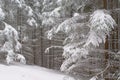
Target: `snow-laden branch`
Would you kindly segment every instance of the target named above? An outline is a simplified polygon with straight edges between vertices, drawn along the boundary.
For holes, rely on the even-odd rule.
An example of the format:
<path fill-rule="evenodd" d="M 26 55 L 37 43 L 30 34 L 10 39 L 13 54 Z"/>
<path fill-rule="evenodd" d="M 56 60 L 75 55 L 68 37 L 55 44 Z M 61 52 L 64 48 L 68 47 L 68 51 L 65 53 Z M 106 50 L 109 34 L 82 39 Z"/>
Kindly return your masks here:
<path fill-rule="evenodd" d="M 111 16 L 106 10 L 96 10 L 96 12 L 95 10 L 91 16 L 90 15 L 89 23 L 90 31 L 88 35 L 88 38 L 85 45 L 83 46 L 85 47 L 90 45 L 91 44 L 96 47 L 100 45 L 99 44 L 103 42 L 104 43 L 105 43 L 106 37 L 106 35 L 109 35 L 109 33 L 113 28 L 114 30 L 114 26 L 116 26 L 116 22 L 115 21 Z"/>
<path fill-rule="evenodd" d="M 88 15 L 77 15 L 79 16 L 75 16 L 66 20 L 59 25 L 56 31 L 57 34 L 60 30 L 61 31 L 67 33 L 71 30 L 68 29 L 74 29 L 75 27 L 70 25 L 74 24 L 73 25 L 80 22 L 85 20 L 87 16 Z M 79 25 L 80 25 L 80 24 L 79 23 Z M 81 25 L 82 25 L 82 24 L 81 23 Z"/>
<path fill-rule="evenodd" d="M 46 47 L 45 53 L 49 53 L 49 50 L 53 48 L 63 49 L 63 46 L 51 46 L 47 48 Z"/>

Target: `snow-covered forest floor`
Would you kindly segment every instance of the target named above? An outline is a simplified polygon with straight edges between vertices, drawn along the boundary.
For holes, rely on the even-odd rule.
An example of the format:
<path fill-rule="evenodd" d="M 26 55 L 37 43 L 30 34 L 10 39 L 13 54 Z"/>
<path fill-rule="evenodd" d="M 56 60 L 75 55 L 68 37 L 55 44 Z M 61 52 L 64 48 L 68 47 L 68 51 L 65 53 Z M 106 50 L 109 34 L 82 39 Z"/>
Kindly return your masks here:
<path fill-rule="evenodd" d="M 65 75 L 59 72 L 55 71 L 40 67 L 36 66 L 22 65 L 19 64 L 15 65 L 8 65 L 0 64 L 0 80 L 64 80 L 65 79 Z"/>

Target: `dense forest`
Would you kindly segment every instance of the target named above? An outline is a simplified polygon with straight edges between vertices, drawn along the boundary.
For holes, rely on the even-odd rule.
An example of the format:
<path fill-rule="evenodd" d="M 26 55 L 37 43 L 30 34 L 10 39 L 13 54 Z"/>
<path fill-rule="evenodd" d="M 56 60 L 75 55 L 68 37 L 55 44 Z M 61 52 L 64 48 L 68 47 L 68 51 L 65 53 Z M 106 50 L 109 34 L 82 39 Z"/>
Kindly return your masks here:
<path fill-rule="evenodd" d="M 9 65 L 14 63 L 12 62 L 19 62 L 22 64 L 36 65 L 60 71 L 67 74 L 71 75 L 77 80 L 81 80 L 81 75 L 83 78 L 83 80 L 120 80 L 120 0 L 0 0 L 0 62 Z M 68 78 L 64 80 L 70 80 Z"/>

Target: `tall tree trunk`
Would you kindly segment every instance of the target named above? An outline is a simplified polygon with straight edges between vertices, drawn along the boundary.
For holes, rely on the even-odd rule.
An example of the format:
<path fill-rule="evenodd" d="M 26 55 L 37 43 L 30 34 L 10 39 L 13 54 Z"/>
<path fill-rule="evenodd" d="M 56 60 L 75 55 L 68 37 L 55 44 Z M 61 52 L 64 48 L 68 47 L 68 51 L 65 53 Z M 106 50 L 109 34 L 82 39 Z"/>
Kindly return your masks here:
<path fill-rule="evenodd" d="M 106 10 L 107 8 L 107 0 L 103 0 L 103 5 Z M 108 49 L 108 36 L 107 36 L 105 44 L 105 49 Z M 107 52 L 105 52 L 105 62 L 106 64 L 108 57 L 109 59 L 109 56 Z"/>

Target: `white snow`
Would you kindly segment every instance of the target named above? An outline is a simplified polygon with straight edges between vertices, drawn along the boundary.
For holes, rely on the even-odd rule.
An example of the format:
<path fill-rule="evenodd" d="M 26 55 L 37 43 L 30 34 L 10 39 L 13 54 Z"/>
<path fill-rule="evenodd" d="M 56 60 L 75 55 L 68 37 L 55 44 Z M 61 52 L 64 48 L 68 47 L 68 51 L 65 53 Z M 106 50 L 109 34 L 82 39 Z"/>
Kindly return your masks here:
<path fill-rule="evenodd" d="M 27 22 L 30 26 L 36 26 L 37 27 L 38 26 L 36 20 L 32 17 L 28 19 Z"/>
<path fill-rule="evenodd" d="M 81 16 L 80 15 L 79 13 L 75 13 L 74 12 L 73 17 L 77 16 Z"/>
<path fill-rule="evenodd" d="M 64 74 L 51 70 L 44 68 L 36 66 L 21 65 L 17 64 L 19 65 L 6 65 L 0 64 L 0 80 L 64 80 L 65 76 Z M 73 79 L 72 77 L 71 80 Z"/>
<path fill-rule="evenodd" d="M 2 9 L 1 7 L 0 9 L 0 21 L 3 20 L 4 20 L 5 16 L 5 14 Z"/>

